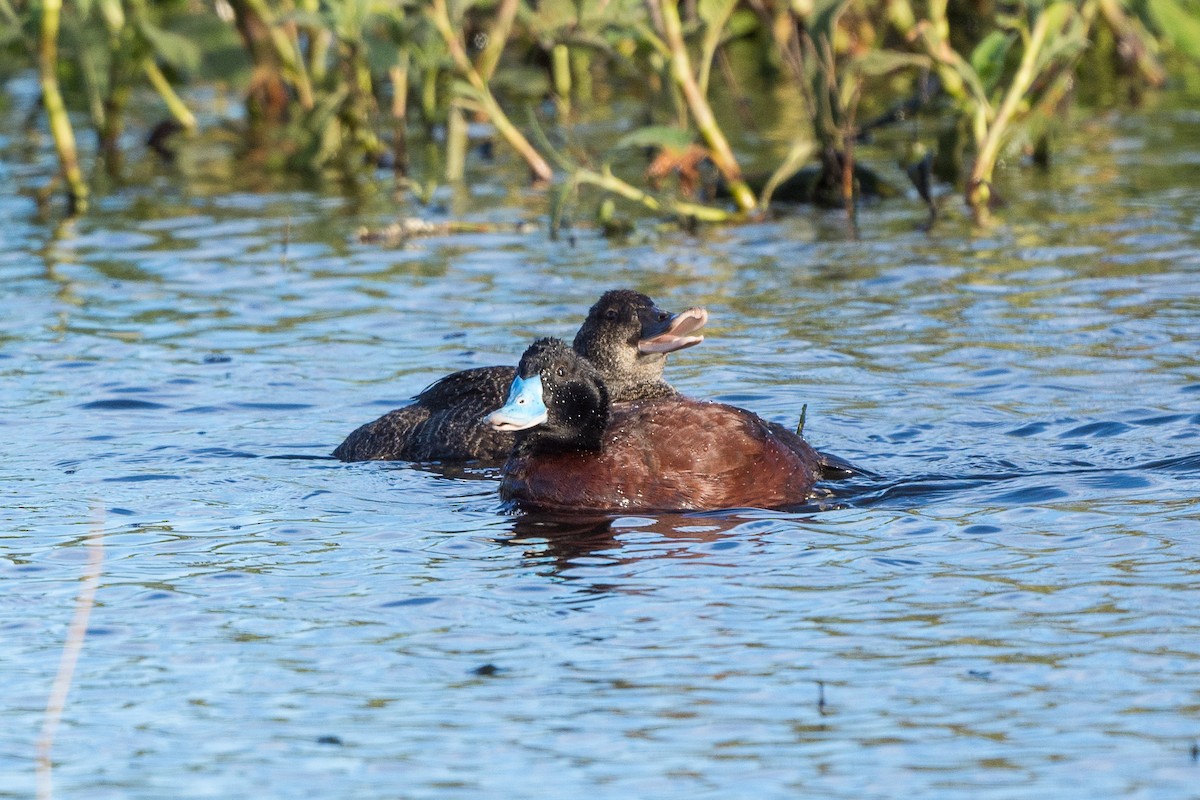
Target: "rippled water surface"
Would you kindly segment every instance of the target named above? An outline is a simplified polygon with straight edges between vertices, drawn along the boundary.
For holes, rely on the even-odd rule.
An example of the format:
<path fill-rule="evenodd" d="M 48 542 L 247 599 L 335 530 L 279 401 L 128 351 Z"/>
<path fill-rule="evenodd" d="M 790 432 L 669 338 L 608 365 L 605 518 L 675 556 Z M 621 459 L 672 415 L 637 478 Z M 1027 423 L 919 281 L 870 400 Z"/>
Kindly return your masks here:
<path fill-rule="evenodd" d="M 1192 747 L 1200 736 L 1200 201 L 1198 115 L 1160 109 L 1152 115 L 1082 124 L 1052 172 L 1014 174 L 1000 226 L 975 232 L 954 211 L 928 235 L 912 199 L 863 210 L 859 240 L 848 238 L 842 216 L 806 210 L 771 223 L 610 243 L 580 229 L 573 240 L 510 232 L 431 238 L 400 247 L 355 244 L 353 230 L 413 211 L 298 193 L 183 195 L 170 181 L 108 195 L 89 218 L 58 228 L 40 223 L 16 188 L 35 173 L 12 155 L 0 165 L 0 434 L 0 649 L 6 678 L 0 730 L 0 798 L 31 796 L 39 726 L 88 555 L 87 534 L 101 530 L 105 557 L 89 631 L 53 749 L 60 797 L 591 798 L 1194 797 L 1200 773 Z M 668 377 L 687 394 L 733 402 L 792 425 L 806 403 L 808 439 L 881 475 L 836 487 L 834 500 L 800 514 L 752 510 L 556 523 L 504 513 L 492 471 L 342 463 L 324 457 L 349 432 L 453 369 L 514 361 L 534 335 L 571 336 L 591 301 L 610 286 L 637 286 L 669 309 L 704 303 L 713 315 L 706 343 L 672 357 Z M 481 190 L 444 198 L 465 219 L 518 221 L 539 208 L 535 201 Z"/>

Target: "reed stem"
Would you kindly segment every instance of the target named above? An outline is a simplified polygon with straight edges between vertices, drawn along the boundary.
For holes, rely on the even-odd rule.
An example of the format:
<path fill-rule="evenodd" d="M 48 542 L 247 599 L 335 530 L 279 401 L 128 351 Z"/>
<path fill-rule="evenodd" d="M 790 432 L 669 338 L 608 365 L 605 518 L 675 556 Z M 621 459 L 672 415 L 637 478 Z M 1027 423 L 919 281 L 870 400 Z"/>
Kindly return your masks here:
<path fill-rule="evenodd" d="M 460 39 L 455 31 L 449 16 L 446 0 L 432 0 L 425 11 L 444 40 L 458 71 L 469 83 L 477 100 L 499 133 L 525 160 L 538 180 L 548 181 L 553 178 L 553 172 L 549 165 L 510 120 L 500 107 L 483 77 L 471 62 Z"/>
<path fill-rule="evenodd" d="M 58 39 L 62 0 L 43 0 L 42 14 L 38 56 L 39 74 L 43 100 L 51 132 L 59 158 L 62 173 L 68 188 L 69 213 L 73 215 L 85 213 L 87 209 L 89 190 L 79 165 L 75 138 L 60 89 L 57 76 L 58 56 Z"/>
<path fill-rule="evenodd" d="M 74 671 L 86 637 L 87 627 L 99 583 L 104 556 L 102 527 L 98 523 L 87 539 L 88 560 L 83 583 L 76 600 L 75 608 L 60 657 L 59 667 L 45 709 L 42 728 L 37 747 L 36 792 L 37 800 L 51 800 L 53 793 L 53 769 L 52 752 L 55 735 L 62 716 L 73 679 Z"/>
<path fill-rule="evenodd" d="M 699 131 L 710 149 L 712 159 L 728 184 L 730 192 L 740 210 L 747 211 L 754 208 L 757 202 L 753 192 L 743 179 L 740 167 L 723 132 L 718 124 L 706 97 L 701 91 L 692 70 L 682 33 L 682 23 L 679 15 L 678 0 L 650 0 L 661 16 L 663 37 L 670 52 L 672 76 L 682 92 Z"/>
<path fill-rule="evenodd" d="M 981 142 L 966 188 L 966 200 L 969 206 L 978 212 L 985 207 L 991 197 L 991 184 L 1000 149 L 1009 131 L 1010 124 L 1029 90 L 1041 73 L 1039 66 L 1047 39 L 1053 25 L 1055 29 L 1061 28 L 1074 12 L 1068 4 L 1059 2 L 1045 9 L 1038 14 L 1033 30 L 1025 43 L 1019 68 L 1008 87 L 1000 106 L 987 128 L 986 134 Z"/>
<path fill-rule="evenodd" d="M 197 123 L 195 117 L 175 91 L 157 64 L 153 59 L 145 59 L 142 64 L 143 71 L 151 85 L 158 93 L 174 119 L 189 131 L 195 130 Z"/>

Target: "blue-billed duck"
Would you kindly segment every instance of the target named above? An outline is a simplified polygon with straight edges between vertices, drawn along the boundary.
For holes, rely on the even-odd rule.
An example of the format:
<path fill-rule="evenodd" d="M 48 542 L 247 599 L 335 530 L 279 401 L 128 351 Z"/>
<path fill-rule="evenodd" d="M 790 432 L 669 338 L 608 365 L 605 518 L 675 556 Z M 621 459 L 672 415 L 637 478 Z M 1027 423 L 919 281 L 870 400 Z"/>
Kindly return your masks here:
<path fill-rule="evenodd" d="M 390 412 L 352 432 L 332 454 L 343 461 L 388 460 L 439 461 L 477 460 L 499 462 L 509 455 L 515 441 L 512 433 L 486 426 L 481 419 L 502 404 L 516 371 L 512 366 L 495 366 L 463 370 L 442 378 L 417 395 L 412 404 Z M 628 289 L 607 291 L 591 308 L 574 341 L 574 351 L 594 365 L 606 382 L 610 396 L 623 401 L 676 396 L 674 388 L 662 378 L 667 354 L 702 342 L 704 337 L 696 333 L 708 320 L 704 308 L 692 308 L 675 315 L 659 309 L 648 296 Z"/>
<path fill-rule="evenodd" d="M 826 475 L 822 456 L 799 435 L 743 409 L 719 403 L 698 401 L 675 395 L 614 404 L 601 374 L 560 340 L 538 339 L 522 356 L 505 404 L 486 418 L 495 430 L 517 434 L 515 449 L 503 468 L 501 497 L 524 508 L 554 511 L 665 511 L 708 510 L 746 506 L 772 508 L 802 503 L 810 496 L 814 482 Z"/>

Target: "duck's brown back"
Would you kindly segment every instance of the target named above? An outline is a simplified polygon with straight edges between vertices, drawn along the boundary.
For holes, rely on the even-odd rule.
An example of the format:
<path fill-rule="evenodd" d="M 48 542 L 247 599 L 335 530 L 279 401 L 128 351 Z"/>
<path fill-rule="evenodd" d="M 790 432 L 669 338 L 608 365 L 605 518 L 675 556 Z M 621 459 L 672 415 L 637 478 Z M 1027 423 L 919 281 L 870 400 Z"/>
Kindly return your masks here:
<path fill-rule="evenodd" d="M 800 503 L 807 499 L 818 474 L 818 455 L 797 435 L 781 436 L 765 421 L 750 412 L 730 406 L 677 397 L 615 404 L 601 452 L 514 455 L 506 465 L 500 494 L 525 507 L 552 510 L 602 510 L 657 511 L 706 510 L 746 506 L 770 508 Z"/>

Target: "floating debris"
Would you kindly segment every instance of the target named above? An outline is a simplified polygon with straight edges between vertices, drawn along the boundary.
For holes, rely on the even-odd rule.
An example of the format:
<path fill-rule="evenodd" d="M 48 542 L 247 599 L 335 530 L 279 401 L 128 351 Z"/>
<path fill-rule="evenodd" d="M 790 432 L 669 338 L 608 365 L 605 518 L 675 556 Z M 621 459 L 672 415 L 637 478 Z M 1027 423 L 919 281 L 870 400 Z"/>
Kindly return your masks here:
<path fill-rule="evenodd" d="M 494 664 L 488 663 L 471 670 L 471 673 L 475 675 L 488 677 L 496 675 L 503 670 Z"/>
<path fill-rule="evenodd" d="M 373 230 L 364 226 L 358 229 L 357 238 L 360 243 L 380 244 L 391 246 L 402 244 L 411 239 L 424 236 L 435 236 L 470 233 L 515 233 L 528 235 L 538 231 L 539 227 L 536 223 L 527 221 L 516 223 L 497 223 L 454 221 L 434 222 L 414 217 L 408 217 L 378 229 Z"/>

